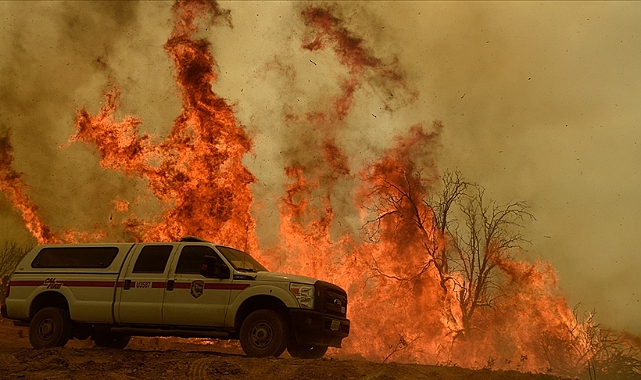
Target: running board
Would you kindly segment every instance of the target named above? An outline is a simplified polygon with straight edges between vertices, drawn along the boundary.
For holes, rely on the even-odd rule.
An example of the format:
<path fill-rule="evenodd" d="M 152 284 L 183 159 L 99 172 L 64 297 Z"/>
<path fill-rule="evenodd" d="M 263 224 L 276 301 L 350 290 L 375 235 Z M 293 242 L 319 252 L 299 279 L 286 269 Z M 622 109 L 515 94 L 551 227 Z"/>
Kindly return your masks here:
<path fill-rule="evenodd" d="M 109 330 L 113 332 L 117 332 L 133 336 L 142 336 L 153 337 L 157 336 L 170 337 L 193 338 L 204 338 L 221 339 L 225 340 L 230 338 L 230 333 L 222 331 L 202 331 L 194 330 L 172 329 L 152 329 L 144 328 L 122 327 L 111 327 Z"/>

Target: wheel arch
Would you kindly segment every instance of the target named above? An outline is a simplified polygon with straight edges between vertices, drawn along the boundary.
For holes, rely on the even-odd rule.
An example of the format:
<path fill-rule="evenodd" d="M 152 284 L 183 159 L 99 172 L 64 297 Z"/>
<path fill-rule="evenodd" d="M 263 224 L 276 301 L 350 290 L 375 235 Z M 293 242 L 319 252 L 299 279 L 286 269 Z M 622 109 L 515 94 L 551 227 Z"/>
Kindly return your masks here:
<path fill-rule="evenodd" d="M 241 325 L 248 315 L 257 310 L 266 309 L 272 310 L 278 312 L 285 320 L 291 328 L 291 320 L 288 308 L 282 300 L 274 296 L 268 295 L 254 295 L 243 301 L 236 313 L 234 320 L 234 327 L 236 331 L 240 331 Z"/>
<path fill-rule="evenodd" d="M 67 298 L 62 294 L 58 292 L 52 291 L 47 291 L 37 295 L 32 301 L 30 305 L 29 312 L 29 319 L 33 318 L 36 313 L 42 309 L 46 307 L 56 307 L 60 308 L 69 312 L 69 304 Z"/>

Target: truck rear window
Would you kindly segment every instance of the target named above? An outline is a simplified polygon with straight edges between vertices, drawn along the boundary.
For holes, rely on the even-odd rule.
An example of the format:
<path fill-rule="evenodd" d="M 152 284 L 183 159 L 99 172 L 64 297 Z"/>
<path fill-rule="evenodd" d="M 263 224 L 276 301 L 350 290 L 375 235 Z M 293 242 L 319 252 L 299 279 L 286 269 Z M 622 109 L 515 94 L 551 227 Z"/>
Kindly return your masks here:
<path fill-rule="evenodd" d="M 31 264 L 32 268 L 108 268 L 120 250 L 116 247 L 48 247 L 42 249 Z"/>

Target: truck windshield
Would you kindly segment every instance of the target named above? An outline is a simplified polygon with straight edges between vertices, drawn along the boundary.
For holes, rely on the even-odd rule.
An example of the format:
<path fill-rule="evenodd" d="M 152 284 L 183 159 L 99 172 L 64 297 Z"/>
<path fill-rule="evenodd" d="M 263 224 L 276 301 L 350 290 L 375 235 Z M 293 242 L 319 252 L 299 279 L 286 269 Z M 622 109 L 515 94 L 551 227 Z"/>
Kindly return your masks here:
<path fill-rule="evenodd" d="M 248 254 L 244 252 L 231 248 L 223 246 L 215 246 L 225 257 L 232 265 L 236 270 L 243 271 L 253 272 L 264 271 L 268 270 L 265 268 L 252 257 Z"/>

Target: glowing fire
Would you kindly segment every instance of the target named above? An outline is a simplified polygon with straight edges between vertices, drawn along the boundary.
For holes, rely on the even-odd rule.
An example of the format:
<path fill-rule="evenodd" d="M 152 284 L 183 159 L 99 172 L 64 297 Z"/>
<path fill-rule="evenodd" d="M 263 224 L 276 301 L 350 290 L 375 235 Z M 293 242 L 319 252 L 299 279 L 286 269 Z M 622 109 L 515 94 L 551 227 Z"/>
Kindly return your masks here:
<path fill-rule="evenodd" d="M 337 131 L 344 125 L 355 101 L 354 95 L 365 82 L 377 81 L 399 93 L 406 102 L 417 96 L 407 85 L 395 62 L 383 63 L 334 13 L 332 7 L 308 6 L 301 14 L 310 34 L 301 47 L 311 51 L 330 50 L 347 69 L 347 76 L 341 80 L 341 94 L 326 101 L 326 109 L 302 115 L 287 115 L 284 123 L 307 123 L 318 137 L 307 149 L 315 153 L 318 161 L 310 164 L 293 163 L 283 169 L 290 180 L 280 201 L 279 246 L 266 249 L 259 247 L 251 210 L 253 198 L 250 186 L 256 179 L 242 163 L 243 156 L 252 150 L 252 143 L 227 102 L 211 90 L 216 81 L 216 63 L 207 41 L 194 39 L 199 15 L 208 14 L 217 22 L 229 23 L 229 14 L 212 1 L 177 1 L 173 7 L 174 28 L 164 48 L 176 65 L 175 78 L 181 90 L 182 110 L 165 139 L 138 133 L 142 120 L 129 116 L 116 120 L 120 90 L 113 84 L 99 112 L 93 116 L 85 109 L 79 111 L 75 121 L 77 132 L 70 140 L 83 142 L 100 152 L 102 169 L 122 170 L 126 175 L 143 177 L 164 211 L 154 220 L 141 220 L 131 212 L 120 227 L 136 241 L 172 241 L 189 234 L 248 250 L 274 270 L 290 271 L 334 282 L 347 290 L 350 298 L 349 316 L 354 326 L 339 355 L 358 355 L 373 360 L 387 360 L 540 371 L 578 365 L 581 353 L 580 327 L 557 287 L 555 275 L 550 265 L 506 260 L 495 263 L 507 278 L 509 292 L 491 309 L 478 310 L 475 325 L 480 331 L 462 339 L 457 332 L 462 329 L 461 312 L 456 303 L 457 289 L 438 275 L 437 267 L 444 264 L 439 255 L 447 241 L 446 233 L 434 227 L 435 222 L 423 204 L 403 204 L 424 217 L 422 226 L 400 218 L 383 221 L 374 240 L 368 240 L 347 229 L 332 238 L 334 218 L 333 199 L 342 180 L 357 183 L 350 191 L 355 213 L 365 221 L 368 216 L 367 208 L 389 195 L 384 185 L 404 186 L 419 199 L 429 196 L 439 179 L 434 156 L 442 127 L 440 123 L 413 126 L 407 136 L 395 137 L 394 145 L 374 161 L 363 164 L 357 172 L 350 171 L 349 156 L 337 142 Z M 12 149 L 6 136 L 0 139 L 0 187 L 22 215 L 27 226 L 40 243 L 96 239 L 105 234 L 53 233 L 38 216 L 38 207 L 26 196 L 23 176 L 13 169 Z M 114 213 L 130 213 L 128 200 L 114 199 Z M 399 105 L 380 99 L 390 113 Z"/>
<path fill-rule="evenodd" d="M 56 241 L 51 230 L 42 220 L 38 214 L 38 207 L 27 195 L 25 191 L 26 186 L 22 174 L 13 169 L 13 147 L 11 146 L 8 134 L 0 137 L 0 188 L 16 208 L 20 211 L 27 228 L 37 239 L 39 243 L 55 243 Z"/>
<path fill-rule="evenodd" d="M 194 40 L 191 35 L 196 31 L 195 19 L 201 12 L 210 12 L 218 19 L 224 20 L 226 15 L 214 2 L 178 2 L 174 5 L 175 25 L 170 37 L 164 47 L 176 66 L 176 80 L 182 91 L 182 112 L 176 119 L 172 129 L 164 141 L 155 143 L 150 135 L 139 135 L 138 128 L 142 121 L 133 117 L 127 117 L 119 121 L 113 118 L 118 106 L 119 89 L 115 86 L 105 94 L 106 101 L 97 115 L 91 115 L 83 108 L 76 117 L 77 134 L 71 140 L 94 144 L 100 153 L 102 167 L 119 170 L 129 175 L 139 175 L 148 181 L 150 189 L 165 209 L 159 221 L 143 221 L 132 216 L 125 223 L 125 229 L 137 240 L 152 241 L 175 240 L 186 235 L 195 235 L 251 251 L 256 251 L 255 224 L 250 209 L 253 199 L 249 185 L 256 179 L 242 164 L 242 157 L 251 150 L 252 143 L 236 120 L 231 106 L 211 90 L 211 84 L 216 82 L 216 63 L 209 50 L 209 43 L 204 40 Z"/>

